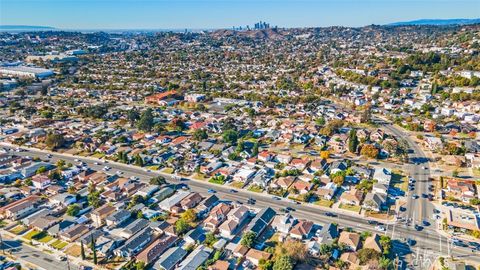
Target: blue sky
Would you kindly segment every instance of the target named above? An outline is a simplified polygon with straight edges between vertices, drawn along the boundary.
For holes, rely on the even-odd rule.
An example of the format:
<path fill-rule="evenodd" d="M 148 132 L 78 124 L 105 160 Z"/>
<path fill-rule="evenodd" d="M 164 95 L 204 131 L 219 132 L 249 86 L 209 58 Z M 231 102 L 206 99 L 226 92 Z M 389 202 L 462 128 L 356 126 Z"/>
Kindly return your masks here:
<path fill-rule="evenodd" d="M 280 27 L 298 27 L 339 25 L 350 26 L 362 26 L 370 24 L 383 24 L 392 22 L 425 18 L 471 18 L 480 17 L 480 0 L 79 0 L 0 0 L 0 25 L 33 25 L 50 26 L 67 29 L 168 29 L 229 28 L 233 26 L 239 26 L 252 25 L 260 20 L 269 22 Z"/>

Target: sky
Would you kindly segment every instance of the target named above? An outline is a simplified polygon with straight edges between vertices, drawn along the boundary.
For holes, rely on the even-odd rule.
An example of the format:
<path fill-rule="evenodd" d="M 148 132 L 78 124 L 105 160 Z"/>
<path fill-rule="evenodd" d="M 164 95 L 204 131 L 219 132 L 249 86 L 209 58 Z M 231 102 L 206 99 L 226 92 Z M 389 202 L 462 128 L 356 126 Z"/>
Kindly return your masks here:
<path fill-rule="evenodd" d="M 0 0 L 0 25 L 24 25 L 49 26 L 64 29 L 199 29 L 229 28 L 236 26 L 252 25 L 259 21 L 265 21 L 280 27 L 317 27 L 337 25 L 348 26 L 363 26 L 371 24 L 385 24 L 393 22 L 430 18 L 440 19 L 455 18 L 480 18 L 480 0 L 76 0 Z"/>

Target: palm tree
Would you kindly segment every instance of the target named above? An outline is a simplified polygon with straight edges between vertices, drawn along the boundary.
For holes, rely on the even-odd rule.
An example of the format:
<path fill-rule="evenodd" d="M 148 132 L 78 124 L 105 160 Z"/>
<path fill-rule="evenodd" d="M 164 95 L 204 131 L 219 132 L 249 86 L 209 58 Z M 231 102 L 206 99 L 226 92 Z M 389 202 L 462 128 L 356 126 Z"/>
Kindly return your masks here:
<path fill-rule="evenodd" d="M 381 269 L 385 269 L 385 270 L 389 269 L 390 265 L 391 267 L 392 262 L 389 258 L 385 257 L 381 257 L 379 260 L 379 265 Z"/>

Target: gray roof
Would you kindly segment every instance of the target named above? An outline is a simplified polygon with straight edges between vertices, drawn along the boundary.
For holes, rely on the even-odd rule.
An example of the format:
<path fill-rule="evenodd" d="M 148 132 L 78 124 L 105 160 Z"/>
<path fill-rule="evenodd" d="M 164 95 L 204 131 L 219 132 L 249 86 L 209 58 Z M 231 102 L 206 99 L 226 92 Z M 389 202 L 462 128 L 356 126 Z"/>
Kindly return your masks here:
<path fill-rule="evenodd" d="M 193 251 L 193 252 L 189 254 L 185 260 L 181 262 L 177 269 L 182 270 L 195 270 L 205 262 L 208 258 L 213 250 L 209 248 L 202 245 L 198 247 Z"/>
<path fill-rule="evenodd" d="M 180 247 L 173 247 L 169 249 L 159 258 L 159 259 L 155 264 L 152 269 L 161 270 L 171 270 L 186 256 L 188 252 L 182 248 Z"/>
<path fill-rule="evenodd" d="M 262 209 L 256 216 L 249 224 L 247 228 L 247 230 L 254 231 L 257 235 L 257 236 L 261 234 L 263 231 L 273 219 L 275 217 L 276 213 L 272 208 L 268 207 L 263 209 Z"/>
<path fill-rule="evenodd" d="M 145 219 L 141 218 L 142 219 L 137 219 L 125 227 L 124 231 L 132 235 L 138 232 L 144 228 L 149 224 L 149 221 Z"/>
<path fill-rule="evenodd" d="M 136 250 L 143 245 L 141 244 L 150 240 L 148 239 L 151 239 L 153 233 L 151 227 L 147 227 L 143 229 L 143 230 L 132 237 L 128 239 L 122 247 L 120 247 L 120 250 L 124 251 L 130 254 L 135 250 Z"/>
<path fill-rule="evenodd" d="M 107 220 L 115 222 L 122 221 L 131 216 L 131 212 L 130 212 L 126 210 L 122 209 L 122 210 L 117 211 L 112 214 L 106 218 Z"/>
<path fill-rule="evenodd" d="M 323 244 L 331 244 L 336 237 L 337 239 L 339 235 L 338 231 L 337 226 L 331 223 L 326 224 L 321 230 L 319 234 L 319 242 Z"/>

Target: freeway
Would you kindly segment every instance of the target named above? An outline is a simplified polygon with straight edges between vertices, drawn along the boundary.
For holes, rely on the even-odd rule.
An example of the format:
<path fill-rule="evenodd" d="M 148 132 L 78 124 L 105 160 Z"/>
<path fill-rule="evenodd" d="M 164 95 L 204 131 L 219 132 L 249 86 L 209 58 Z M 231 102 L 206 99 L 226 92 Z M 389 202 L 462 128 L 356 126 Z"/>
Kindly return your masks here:
<path fill-rule="evenodd" d="M 293 210 L 292 214 L 297 218 L 310 220 L 318 224 L 326 224 L 330 222 L 336 223 L 343 227 L 348 227 L 362 232 L 367 231 L 371 232 L 384 233 L 390 236 L 394 239 L 395 252 L 405 255 L 409 253 L 428 254 L 435 256 L 441 255 L 447 256 L 447 249 L 448 239 L 439 235 L 433 226 L 426 227 L 420 231 L 415 230 L 412 226 L 396 222 L 389 224 L 389 230 L 385 232 L 376 231 L 373 225 L 369 223 L 366 219 L 341 213 L 335 213 L 335 216 L 326 216 L 325 213 L 329 211 L 310 204 L 298 204 L 284 198 L 276 199 L 271 195 L 261 193 L 257 193 L 242 189 L 236 189 L 190 178 L 183 178 L 180 180 L 176 176 L 155 171 L 150 171 L 136 166 L 113 162 L 109 161 L 107 165 L 110 167 L 112 172 L 121 171 L 124 177 L 129 177 L 133 176 L 137 177 L 144 182 L 148 182 L 150 178 L 160 175 L 165 177 L 168 182 L 175 184 L 183 183 L 188 185 L 191 190 L 199 193 L 205 196 L 210 195 L 209 190 L 213 189 L 221 199 L 241 203 L 246 203 L 249 198 L 255 199 L 255 203 L 254 207 L 259 208 L 271 207 L 278 211 L 283 208 L 290 206 Z M 78 163 L 78 160 L 84 162 L 93 169 L 98 170 L 102 170 L 105 165 L 101 160 L 90 157 L 73 156 L 68 154 L 64 154 L 29 148 L 22 152 L 18 152 L 14 154 L 25 156 L 38 157 L 45 159 L 48 153 L 52 155 L 49 161 L 53 162 L 62 159 L 73 164 Z M 455 247 L 450 249 L 449 253 L 453 256 L 462 258 L 480 263 L 480 257 L 467 248 L 459 247 Z M 415 240 L 416 244 L 413 250 L 403 242 L 408 238 Z M 1 145 L 7 148 L 13 149 L 13 147 L 3 143 Z"/>

